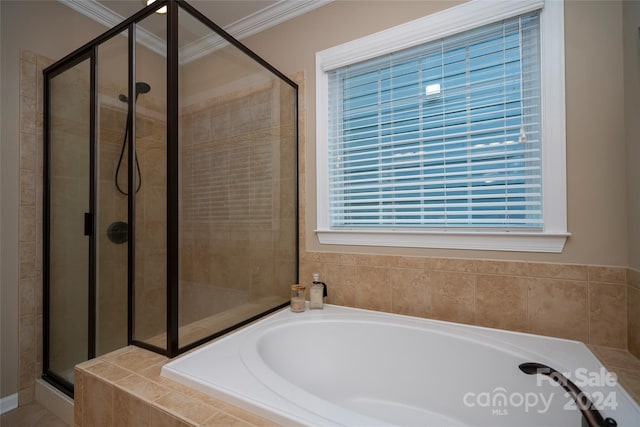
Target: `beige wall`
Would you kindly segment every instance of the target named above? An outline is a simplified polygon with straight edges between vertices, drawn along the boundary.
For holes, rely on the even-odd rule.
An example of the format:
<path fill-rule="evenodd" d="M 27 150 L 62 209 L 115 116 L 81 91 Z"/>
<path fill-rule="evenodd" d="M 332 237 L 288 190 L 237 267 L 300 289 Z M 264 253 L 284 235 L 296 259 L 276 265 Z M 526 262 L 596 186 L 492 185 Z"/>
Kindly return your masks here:
<path fill-rule="evenodd" d="M 315 52 L 451 6 L 455 2 L 362 2 L 338 1 L 242 41 L 246 45 L 287 74 L 302 70 L 307 72 L 306 103 L 304 107 L 306 122 L 306 227 L 304 231 L 308 251 L 339 252 L 517 260 L 626 266 L 628 262 L 625 159 L 621 29 L 622 25 L 622 3 L 569 1 L 565 9 L 566 54 L 568 226 L 572 234 L 562 254 L 539 254 L 450 250 L 402 249 L 391 248 L 320 245 L 314 233 L 316 205 L 315 178 Z"/>
<path fill-rule="evenodd" d="M 628 221 L 629 245 L 629 266 L 635 270 L 629 269 L 627 293 L 628 335 L 629 350 L 635 355 L 640 357 L 640 318 L 637 314 L 640 308 L 640 221 L 640 167 L 640 122 L 638 118 L 640 114 L 640 39 L 638 31 L 640 27 L 640 2 L 626 1 L 623 7 L 624 82 L 625 86 L 625 118 L 627 165 Z"/>
<path fill-rule="evenodd" d="M 640 271 L 640 166 L 640 123 L 638 119 L 640 115 L 640 39 L 638 30 L 640 26 L 640 2 L 634 1 L 625 1 L 623 7 L 623 29 L 624 63 L 625 105 L 627 164 L 628 224 L 629 244 L 629 266 Z"/>

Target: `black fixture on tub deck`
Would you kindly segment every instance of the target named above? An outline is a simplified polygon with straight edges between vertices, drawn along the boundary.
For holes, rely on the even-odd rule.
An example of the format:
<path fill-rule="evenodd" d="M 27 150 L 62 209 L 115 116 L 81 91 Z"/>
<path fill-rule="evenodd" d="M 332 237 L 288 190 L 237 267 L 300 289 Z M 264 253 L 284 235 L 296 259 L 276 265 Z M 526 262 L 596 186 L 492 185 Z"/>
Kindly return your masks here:
<path fill-rule="evenodd" d="M 519 365 L 520 370 L 526 374 L 530 375 L 539 374 L 548 376 L 558 383 L 569 395 L 576 403 L 582 414 L 582 427 L 617 427 L 617 422 L 612 418 L 603 418 L 595 406 L 582 390 L 560 372 L 546 365 L 534 362 L 524 363 Z"/>

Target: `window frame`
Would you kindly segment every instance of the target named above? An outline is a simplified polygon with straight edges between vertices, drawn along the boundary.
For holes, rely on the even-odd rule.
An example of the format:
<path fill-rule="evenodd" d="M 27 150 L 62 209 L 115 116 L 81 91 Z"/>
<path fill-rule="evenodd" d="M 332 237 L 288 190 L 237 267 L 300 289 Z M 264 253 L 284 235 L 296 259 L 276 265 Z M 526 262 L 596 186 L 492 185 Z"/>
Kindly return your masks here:
<path fill-rule="evenodd" d="M 561 253 L 570 234 L 567 230 L 566 173 L 565 77 L 564 62 L 564 1 L 525 0 L 507 1 L 472 0 L 465 3 L 389 29 L 327 49 L 316 53 L 316 159 L 317 227 L 315 231 L 321 244 L 490 250 Z M 350 227 L 331 228 L 329 220 L 328 114 L 328 71 L 438 39 L 539 9 L 540 13 L 542 152 L 542 198 L 544 228 L 540 231 L 522 231 L 485 229 L 440 228 L 436 230 L 417 228 L 409 229 L 389 227 L 380 228 Z"/>

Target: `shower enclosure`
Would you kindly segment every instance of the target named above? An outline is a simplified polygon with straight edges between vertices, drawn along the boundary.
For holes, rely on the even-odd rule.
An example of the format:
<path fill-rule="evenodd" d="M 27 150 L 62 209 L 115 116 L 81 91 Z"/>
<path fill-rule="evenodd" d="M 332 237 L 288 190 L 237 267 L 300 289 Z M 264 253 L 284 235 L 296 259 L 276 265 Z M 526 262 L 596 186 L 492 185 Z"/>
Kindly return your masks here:
<path fill-rule="evenodd" d="M 68 394 L 73 395 L 73 365 L 132 343 L 171 357 L 288 304 L 288 287 L 298 279 L 297 189 L 297 85 L 221 29 L 183 0 L 167 0 L 156 2 L 44 70 L 44 243 L 43 252 L 44 280 L 43 377 Z M 157 12 L 167 6 L 165 15 Z"/>

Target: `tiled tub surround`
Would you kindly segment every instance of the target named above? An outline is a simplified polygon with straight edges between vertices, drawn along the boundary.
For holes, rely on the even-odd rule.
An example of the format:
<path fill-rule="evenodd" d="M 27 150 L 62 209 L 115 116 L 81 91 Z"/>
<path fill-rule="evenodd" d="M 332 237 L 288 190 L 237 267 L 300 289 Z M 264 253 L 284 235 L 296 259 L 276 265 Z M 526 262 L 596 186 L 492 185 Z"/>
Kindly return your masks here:
<path fill-rule="evenodd" d="M 482 260 L 307 252 L 302 256 L 300 270 L 301 282 L 308 282 L 312 272 L 319 272 L 329 288 L 328 302 L 342 305 L 483 326 L 578 340 L 588 344 L 627 350 L 627 309 L 631 322 L 630 329 L 637 328 L 633 323 L 638 305 L 631 306 L 632 300 L 626 296 L 640 294 L 640 288 L 628 284 L 628 277 L 634 277 L 634 270 L 616 267 Z"/>
<path fill-rule="evenodd" d="M 312 271 L 322 271 L 325 279 L 330 285 L 330 301 L 336 303 L 454 321 L 556 336 L 590 342 L 590 348 L 609 370 L 617 374 L 619 382 L 640 403 L 640 361 L 626 350 L 626 338 L 627 293 L 640 290 L 636 281 L 632 287 L 630 280 L 638 277 L 637 271 L 622 268 L 518 262 L 362 255 L 358 254 L 307 254 L 303 257 L 314 256 L 315 261 L 301 261 L 301 277 Z M 160 369 L 169 359 L 136 347 L 128 347 L 76 366 L 75 426 L 211 426 L 215 425 L 260 426 L 275 424 L 256 415 L 183 386 L 160 376 Z M 449 314 L 437 310 L 439 299 L 452 298 L 444 304 L 466 307 Z M 458 283 L 471 294 L 466 298 L 462 292 L 459 300 L 445 291 Z M 594 328 L 605 328 L 609 322 L 616 327 L 598 331 Z M 576 315 L 582 323 L 576 321 L 565 326 Z M 578 298 L 579 304 L 571 302 L 570 298 Z M 538 286 L 546 291 L 541 296 Z"/>
<path fill-rule="evenodd" d="M 247 411 L 206 395 L 160 376 L 161 367 L 168 362 L 167 358 L 137 347 L 130 346 L 76 366 L 75 375 L 76 380 L 75 427 L 92 426 L 144 427 L 223 426 L 248 427 L 253 426 L 272 426 L 276 424 Z M 616 373 L 621 384 L 636 401 L 640 403 L 640 361 L 626 351 L 596 346 L 590 346 L 594 353 L 610 371 Z"/>
<path fill-rule="evenodd" d="M 392 425 L 477 425 L 512 426 L 569 425 L 580 424 L 573 414 L 563 409 L 564 404 L 556 400 L 543 414 L 514 408 L 498 419 L 488 410 L 462 404 L 469 392 L 501 388 L 517 394 L 531 392 L 537 381 L 518 372 L 517 366 L 526 361 L 541 362 L 560 369 L 593 396 L 604 395 L 615 396 L 617 407 L 602 404 L 603 415 L 615 418 L 619 425 L 636 425 L 640 417 L 640 407 L 615 384 L 580 380 L 578 371 L 598 373 L 603 367 L 583 343 L 574 341 L 374 311 L 327 304 L 324 309 L 295 313 L 285 309 L 254 324 L 164 365 L 161 371 L 162 376 L 261 415 L 280 424 L 370 426 L 388 423 Z"/>
<path fill-rule="evenodd" d="M 161 368 L 169 359 L 137 347 L 130 346 L 76 366 L 75 427 L 87 426 L 154 427 L 210 426 L 231 426 L 238 427 L 261 426 L 276 426 L 272 422 L 253 414 L 159 376 Z"/>

